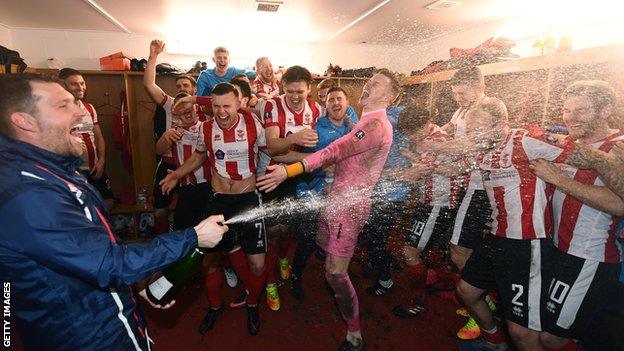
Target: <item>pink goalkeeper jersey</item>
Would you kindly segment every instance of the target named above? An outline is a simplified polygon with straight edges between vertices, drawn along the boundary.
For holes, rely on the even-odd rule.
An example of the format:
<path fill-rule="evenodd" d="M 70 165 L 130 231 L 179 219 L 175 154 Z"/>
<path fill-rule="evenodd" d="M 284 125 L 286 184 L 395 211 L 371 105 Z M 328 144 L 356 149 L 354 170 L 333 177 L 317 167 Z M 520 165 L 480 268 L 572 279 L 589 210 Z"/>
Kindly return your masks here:
<path fill-rule="evenodd" d="M 338 139 L 325 148 L 314 153 L 304 158 L 305 167 L 307 172 L 320 168 L 325 164 L 336 164 L 335 176 L 330 195 L 339 194 L 346 190 L 357 196 L 363 201 L 370 202 L 370 195 L 381 173 L 391 146 L 393 129 L 387 117 L 385 110 L 377 110 L 363 115 L 359 123 L 355 125 L 349 133 Z"/>

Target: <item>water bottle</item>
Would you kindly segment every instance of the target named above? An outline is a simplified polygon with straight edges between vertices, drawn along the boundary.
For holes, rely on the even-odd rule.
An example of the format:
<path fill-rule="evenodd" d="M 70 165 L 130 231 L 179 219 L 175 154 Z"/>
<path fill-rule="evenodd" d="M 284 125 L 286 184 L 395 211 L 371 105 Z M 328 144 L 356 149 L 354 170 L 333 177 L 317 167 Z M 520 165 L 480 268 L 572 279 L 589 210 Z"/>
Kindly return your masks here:
<path fill-rule="evenodd" d="M 137 204 L 139 204 L 143 205 L 147 203 L 147 196 L 148 198 L 147 190 L 143 187 L 142 187 L 138 190 L 137 197 Z"/>

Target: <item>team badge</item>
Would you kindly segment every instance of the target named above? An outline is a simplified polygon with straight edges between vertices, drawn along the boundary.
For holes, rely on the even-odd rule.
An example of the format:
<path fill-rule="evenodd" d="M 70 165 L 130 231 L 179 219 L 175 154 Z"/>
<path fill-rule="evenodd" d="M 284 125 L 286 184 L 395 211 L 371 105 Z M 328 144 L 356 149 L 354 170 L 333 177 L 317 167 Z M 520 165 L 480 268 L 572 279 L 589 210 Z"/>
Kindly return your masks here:
<path fill-rule="evenodd" d="M 491 171 L 487 170 L 484 170 L 482 173 L 483 180 L 485 181 L 489 181 L 490 179 Z"/>
<path fill-rule="evenodd" d="M 239 141 L 245 141 L 246 139 L 245 135 L 245 131 L 243 130 L 237 130 L 236 135 L 237 136 L 236 140 Z"/>
<path fill-rule="evenodd" d="M 359 130 L 355 133 L 355 137 L 360 140 L 365 136 L 365 132 L 363 130 Z"/>
<path fill-rule="evenodd" d="M 223 160 L 225 157 L 225 153 L 220 149 L 218 149 L 215 153 L 215 157 L 219 160 Z"/>
<path fill-rule="evenodd" d="M 312 123 L 312 116 L 308 113 L 306 113 L 303 120 L 304 124 L 309 125 Z"/>
<path fill-rule="evenodd" d="M 505 153 L 501 155 L 500 162 L 501 168 L 508 168 L 512 166 L 511 157 L 511 155 L 507 153 Z"/>

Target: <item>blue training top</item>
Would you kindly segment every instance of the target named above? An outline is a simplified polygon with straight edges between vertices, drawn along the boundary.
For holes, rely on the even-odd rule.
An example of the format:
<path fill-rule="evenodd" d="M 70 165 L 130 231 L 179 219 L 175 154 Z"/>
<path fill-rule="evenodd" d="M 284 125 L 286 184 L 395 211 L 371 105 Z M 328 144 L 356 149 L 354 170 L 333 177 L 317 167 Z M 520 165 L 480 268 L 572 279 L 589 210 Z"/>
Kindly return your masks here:
<path fill-rule="evenodd" d="M 319 118 L 316 123 L 314 128 L 318 135 L 319 139 L 316 147 L 304 149 L 304 152 L 314 152 L 323 149 L 339 138 L 349 133 L 353 125 L 358 123 L 359 119 L 353 108 L 350 105 L 347 110 L 347 114 L 351 121 L 345 118 L 343 125 L 339 126 L 335 124 L 326 116 Z M 305 174 L 301 176 L 296 188 L 297 198 L 303 198 L 309 196 L 322 194 L 326 178 L 325 172 L 322 169 L 318 169 L 309 174 Z M 350 109 L 353 114 L 348 114 Z"/>
<path fill-rule="evenodd" d="M 253 70 L 236 68 L 234 67 L 229 67 L 226 72 L 225 76 L 217 76 L 214 68 L 202 71 L 198 77 L 197 82 L 197 90 L 196 94 L 199 96 L 210 96 L 213 88 L 219 83 L 226 82 L 230 82 L 232 78 L 238 74 L 244 73 L 250 79 L 255 80 L 256 74 Z"/>

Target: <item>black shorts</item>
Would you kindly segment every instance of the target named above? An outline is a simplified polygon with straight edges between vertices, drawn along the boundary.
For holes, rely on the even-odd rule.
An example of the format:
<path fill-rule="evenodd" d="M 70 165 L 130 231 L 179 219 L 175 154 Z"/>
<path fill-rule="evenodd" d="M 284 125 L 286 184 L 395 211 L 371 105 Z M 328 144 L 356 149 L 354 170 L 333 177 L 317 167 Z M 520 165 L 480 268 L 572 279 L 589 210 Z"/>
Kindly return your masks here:
<path fill-rule="evenodd" d="M 158 164 L 156 170 L 153 191 L 154 201 L 153 205 L 155 209 L 167 208 L 171 204 L 174 192 L 178 189 L 178 185 L 167 195 L 162 193 L 160 181 L 165 178 L 168 173 L 167 170 L 172 170 L 173 172 L 176 168 L 176 165 L 165 162 L 162 159 Z"/>
<path fill-rule="evenodd" d="M 105 172 L 104 171 L 99 179 L 94 179 L 91 175 L 89 170 L 80 170 L 80 173 L 87 179 L 88 183 L 94 187 L 100 194 L 104 200 L 113 199 L 113 194 L 111 186 L 110 181 Z"/>
<path fill-rule="evenodd" d="M 205 210 L 207 206 L 208 200 L 212 193 L 211 185 L 207 182 L 204 182 L 196 185 L 189 184 L 178 188 L 178 201 L 174 213 L 173 230 L 177 230 L 195 226 L 205 218 Z"/>
<path fill-rule="evenodd" d="M 454 220 L 457 210 L 441 206 L 434 206 L 421 205 L 417 206 L 412 227 L 406 231 L 406 243 L 411 246 L 418 249 L 424 250 L 431 247 L 446 248 L 449 242 Z"/>
<path fill-rule="evenodd" d="M 389 235 L 390 232 L 397 224 L 400 215 L 407 215 L 404 201 L 390 201 L 382 199 L 374 199 L 371 208 L 371 213 L 363 230 L 361 237 L 365 237 L 381 235 Z"/>
<path fill-rule="evenodd" d="M 481 245 L 477 247 L 468 260 L 462 274 L 462 280 L 480 289 L 499 292 L 505 319 L 533 330 L 541 331 L 540 300 L 542 280 L 541 273 L 541 258 L 547 255 L 547 248 L 550 239 L 520 240 L 503 238 L 488 234 Z"/>
<path fill-rule="evenodd" d="M 451 244 L 475 250 L 481 243 L 487 232 L 488 223 L 491 213 L 490 203 L 485 190 L 469 189 L 462 193 L 460 205 L 459 205 L 450 242 Z"/>
<path fill-rule="evenodd" d="M 225 235 L 221 242 L 213 249 L 208 250 L 231 250 L 238 242 L 245 253 L 250 255 L 255 254 L 266 253 L 267 247 L 266 233 L 264 219 L 261 213 L 257 216 L 253 216 L 253 218 L 239 223 L 228 224 L 229 230 Z M 261 209 L 262 205 L 262 198 L 259 192 L 254 191 L 241 194 L 231 194 L 211 193 L 207 206 L 206 217 L 212 215 L 223 214 L 226 221 L 236 215 L 248 213 L 253 210 Z"/>
<path fill-rule="evenodd" d="M 543 322 L 543 330 L 555 335 L 566 338 L 578 338 L 588 329 L 595 311 L 604 309 L 609 302 L 609 298 L 618 288 L 618 278 L 620 271 L 620 263 L 607 263 L 585 259 L 562 252 L 551 244 L 548 249 L 548 254 L 543 257 L 543 272 L 541 313 Z"/>
<path fill-rule="evenodd" d="M 267 193 L 266 192 L 262 193 L 262 197 L 263 205 L 269 207 L 278 207 L 289 201 L 296 201 L 296 190 L 297 178 L 289 178 L 272 191 Z M 271 211 L 272 215 L 264 219 L 267 227 L 271 227 L 279 224 L 290 225 L 294 224 L 297 220 L 297 213 L 289 213 L 289 211 Z"/>

